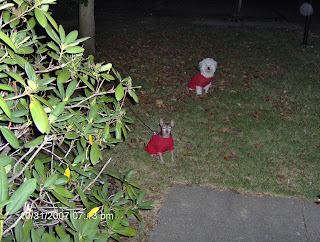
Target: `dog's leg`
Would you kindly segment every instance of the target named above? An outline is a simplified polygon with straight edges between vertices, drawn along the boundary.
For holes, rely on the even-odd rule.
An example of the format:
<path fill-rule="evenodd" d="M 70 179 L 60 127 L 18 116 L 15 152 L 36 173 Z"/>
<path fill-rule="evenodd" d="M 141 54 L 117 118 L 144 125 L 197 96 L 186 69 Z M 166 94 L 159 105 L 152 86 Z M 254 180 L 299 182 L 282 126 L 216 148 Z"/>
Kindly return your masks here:
<path fill-rule="evenodd" d="M 171 159 L 173 163 L 174 161 L 174 150 L 172 150 L 171 153 Z"/>
<path fill-rule="evenodd" d="M 158 154 L 160 158 L 160 164 L 164 165 L 163 155 L 160 153 L 158 153 Z"/>
<path fill-rule="evenodd" d="M 211 83 L 208 84 L 208 85 L 204 87 L 205 92 L 208 93 L 208 91 L 211 85 Z"/>
<path fill-rule="evenodd" d="M 196 94 L 198 95 L 202 95 L 203 88 L 199 86 L 196 86 Z"/>

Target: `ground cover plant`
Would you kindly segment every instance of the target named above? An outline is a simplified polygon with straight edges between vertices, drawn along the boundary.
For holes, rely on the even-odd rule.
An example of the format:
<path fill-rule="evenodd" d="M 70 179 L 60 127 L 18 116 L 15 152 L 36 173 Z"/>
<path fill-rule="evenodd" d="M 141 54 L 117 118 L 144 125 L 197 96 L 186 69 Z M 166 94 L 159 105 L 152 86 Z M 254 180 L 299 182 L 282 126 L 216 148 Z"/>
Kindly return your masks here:
<path fill-rule="evenodd" d="M 111 161 L 110 157 L 103 159 L 101 151 L 107 149 L 126 139 L 128 126 L 132 121 L 123 106 L 130 96 L 134 102 L 139 102 L 131 77 L 122 78 L 111 63 L 95 62 L 94 56 L 84 57 L 81 43 L 89 38 L 78 38 L 78 31 L 66 32 L 62 25 L 58 25 L 51 15 L 50 4 L 54 4 L 56 0 L 22 0 L 2 1 L 0 5 L 1 12 L 0 25 L 0 241 L 106 241 L 110 238 L 120 242 L 122 237 L 134 237 L 137 233 L 132 226 L 132 221 L 144 222 L 139 211 L 152 209 L 152 201 L 144 201 L 147 192 L 131 178 L 135 169 L 129 168 L 122 174 L 113 174 L 106 168 Z"/>
<path fill-rule="evenodd" d="M 320 48 L 319 35 L 311 33 L 308 48 L 301 48 L 302 31 L 270 28 L 236 27 L 222 27 L 186 24 L 150 23 L 136 20 L 129 22 L 105 22 L 102 29 L 98 27 L 98 47 L 101 57 L 109 57 L 111 61 L 126 70 L 142 87 L 139 91 L 140 105 L 127 105 L 128 112 L 132 110 L 152 128 L 156 130 L 159 117 L 169 120 L 174 119 L 173 135 L 175 142 L 175 163 L 168 162 L 163 166 L 143 151 L 152 133 L 132 115 L 136 121 L 132 126 L 133 131 L 130 136 L 129 143 L 119 145 L 111 153 L 119 162 L 113 166 L 121 170 L 133 166 L 140 175 L 139 179 L 143 184 L 147 184 L 155 202 L 160 201 L 173 184 L 196 184 L 264 195 L 272 194 L 295 197 L 303 199 L 315 199 L 320 191 L 320 149 L 319 134 Z M 213 80 L 214 90 L 209 91 L 209 95 L 198 98 L 186 91 L 187 83 L 197 71 L 198 62 L 206 57 L 213 57 L 218 63 L 218 70 Z M 169 153 L 164 159 L 169 160 Z M 107 26 L 108 32 L 103 31 Z"/>

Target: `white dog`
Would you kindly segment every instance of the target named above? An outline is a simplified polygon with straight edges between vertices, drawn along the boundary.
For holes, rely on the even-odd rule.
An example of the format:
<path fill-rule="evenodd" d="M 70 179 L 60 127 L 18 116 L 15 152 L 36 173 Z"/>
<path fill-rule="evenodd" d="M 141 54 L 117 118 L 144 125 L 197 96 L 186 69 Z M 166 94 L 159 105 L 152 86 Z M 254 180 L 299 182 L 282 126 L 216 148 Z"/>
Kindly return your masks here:
<path fill-rule="evenodd" d="M 206 58 L 199 62 L 199 68 L 200 72 L 193 77 L 190 81 L 188 85 L 189 90 L 195 90 L 197 95 L 202 95 L 203 91 L 204 90 L 207 94 L 211 84 L 211 80 L 217 68 L 217 62 L 211 58 Z"/>

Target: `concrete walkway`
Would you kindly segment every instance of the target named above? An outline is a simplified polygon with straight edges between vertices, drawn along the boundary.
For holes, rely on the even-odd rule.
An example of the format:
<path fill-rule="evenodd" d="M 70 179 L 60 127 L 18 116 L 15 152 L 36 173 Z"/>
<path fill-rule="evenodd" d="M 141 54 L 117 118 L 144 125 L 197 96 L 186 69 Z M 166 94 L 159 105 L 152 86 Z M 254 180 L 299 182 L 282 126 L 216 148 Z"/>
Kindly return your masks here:
<path fill-rule="evenodd" d="M 154 230 L 148 240 L 150 242 L 161 241 L 185 241 L 260 241 L 320 241 L 320 207 L 313 202 L 309 201 L 303 201 L 296 199 L 270 196 L 266 197 L 259 197 L 251 195 L 237 194 L 231 191 L 222 191 L 196 186 L 189 187 L 181 186 L 176 186 L 167 197 L 160 212 L 159 224 Z"/>

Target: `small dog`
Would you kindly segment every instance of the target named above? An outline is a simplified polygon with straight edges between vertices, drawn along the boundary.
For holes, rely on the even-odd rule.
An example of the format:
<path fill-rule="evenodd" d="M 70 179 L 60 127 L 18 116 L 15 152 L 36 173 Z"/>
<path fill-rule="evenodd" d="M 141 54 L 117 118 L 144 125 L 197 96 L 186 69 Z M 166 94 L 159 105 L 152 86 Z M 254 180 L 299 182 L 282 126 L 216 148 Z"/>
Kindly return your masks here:
<path fill-rule="evenodd" d="M 165 152 L 169 150 L 171 151 L 171 157 L 172 163 L 174 160 L 174 144 L 171 133 L 172 128 L 174 125 L 174 121 L 172 120 L 168 123 L 164 123 L 163 119 L 161 117 L 159 123 L 161 130 L 159 133 L 154 133 L 154 134 L 151 138 L 151 139 L 145 148 L 145 151 L 150 154 L 154 157 L 158 155 L 159 155 L 160 159 L 160 162 L 163 166 L 164 162 L 163 157 L 163 152 Z"/>
<path fill-rule="evenodd" d="M 211 80 L 217 68 L 217 62 L 211 58 L 206 58 L 199 62 L 199 68 L 200 72 L 193 77 L 192 78 L 188 84 L 189 91 L 190 90 L 195 90 L 197 95 L 202 95 L 204 89 L 205 93 L 207 93 L 211 85 Z"/>

